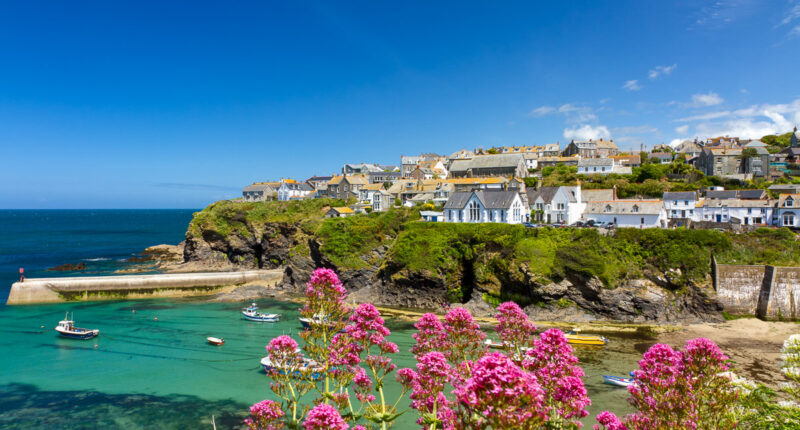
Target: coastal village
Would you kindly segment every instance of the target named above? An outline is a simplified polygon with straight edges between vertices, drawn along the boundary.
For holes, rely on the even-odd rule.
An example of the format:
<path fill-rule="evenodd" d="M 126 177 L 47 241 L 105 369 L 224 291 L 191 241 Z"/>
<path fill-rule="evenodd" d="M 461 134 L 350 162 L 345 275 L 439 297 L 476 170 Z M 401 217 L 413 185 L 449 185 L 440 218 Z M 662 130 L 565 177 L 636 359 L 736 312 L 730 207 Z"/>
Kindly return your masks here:
<path fill-rule="evenodd" d="M 398 166 L 367 163 L 345 164 L 338 173 L 301 180 L 283 178 L 273 182 L 257 182 L 243 188 L 243 201 L 289 200 L 333 198 L 349 202 L 346 206 L 330 208 L 325 217 L 346 217 L 373 212 L 382 212 L 396 206 L 421 206 L 420 215 L 424 221 L 464 223 L 490 222 L 514 224 L 589 227 L 669 228 L 680 227 L 745 231 L 767 226 L 795 228 L 800 226 L 800 179 L 800 133 L 796 128 L 782 136 L 766 136 L 760 140 L 726 137 L 686 140 L 674 146 L 656 144 L 651 151 L 621 152 L 613 140 L 573 140 L 563 147 L 558 143 L 542 145 L 463 149 L 447 155 L 428 153 L 413 156 L 401 155 Z M 622 190 L 617 185 L 627 185 L 634 185 Z"/>

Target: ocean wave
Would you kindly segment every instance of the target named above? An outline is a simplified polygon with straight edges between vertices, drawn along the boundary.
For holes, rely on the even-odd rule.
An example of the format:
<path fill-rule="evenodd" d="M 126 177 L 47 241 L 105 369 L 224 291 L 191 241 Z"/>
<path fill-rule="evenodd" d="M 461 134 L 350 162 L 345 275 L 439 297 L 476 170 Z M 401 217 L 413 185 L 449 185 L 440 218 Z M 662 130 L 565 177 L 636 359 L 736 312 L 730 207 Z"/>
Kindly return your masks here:
<path fill-rule="evenodd" d="M 83 259 L 83 261 L 106 261 L 111 259 L 109 258 L 101 257 L 99 258 L 95 258 Z"/>

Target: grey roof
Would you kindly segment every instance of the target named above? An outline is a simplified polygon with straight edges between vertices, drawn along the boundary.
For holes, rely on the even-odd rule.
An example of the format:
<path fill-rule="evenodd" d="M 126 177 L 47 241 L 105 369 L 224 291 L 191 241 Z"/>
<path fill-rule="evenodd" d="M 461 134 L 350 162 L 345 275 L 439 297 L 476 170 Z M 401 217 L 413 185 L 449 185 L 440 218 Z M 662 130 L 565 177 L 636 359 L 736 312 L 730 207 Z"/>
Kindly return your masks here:
<path fill-rule="evenodd" d="M 521 154 L 498 154 L 496 155 L 487 155 L 477 156 L 474 158 L 466 160 L 459 159 L 453 161 L 449 171 L 453 172 L 464 172 L 471 169 L 492 168 L 515 168 L 521 163 L 525 163 Z"/>
<path fill-rule="evenodd" d="M 274 190 L 273 187 L 267 184 L 253 184 L 248 186 L 243 189 L 243 192 L 251 192 L 260 191 L 265 192 Z"/>
<path fill-rule="evenodd" d="M 787 154 L 791 156 L 796 156 L 800 155 L 800 148 L 796 147 L 789 147 L 782 149 L 779 153 L 783 154 Z"/>
<path fill-rule="evenodd" d="M 444 205 L 444 209 L 463 209 L 474 193 L 486 209 L 504 209 L 509 207 L 518 194 L 516 191 L 496 190 L 478 190 L 470 192 L 459 192 L 453 193 Z"/>
<path fill-rule="evenodd" d="M 316 176 L 316 175 L 307 179 L 306 182 L 326 182 L 330 181 L 333 177 L 334 176 Z"/>
<path fill-rule="evenodd" d="M 558 191 L 559 187 L 542 187 L 538 189 L 527 189 L 526 192 L 528 199 L 529 203 L 533 204 L 538 197 L 541 197 L 545 203 L 550 203 L 555 196 Z"/>
<path fill-rule="evenodd" d="M 744 145 L 745 148 L 766 147 L 766 144 L 763 142 L 759 140 L 753 140 Z"/>
<path fill-rule="evenodd" d="M 290 183 L 284 182 L 283 185 L 285 185 L 288 189 L 292 190 L 305 191 L 313 191 L 313 189 L 309 184 L 305 183 Z"/>
<path fill-rule="evenodd" d="M 705 197 L 709 199 L 733 199 L 737 198 L 737 191 L 733 190 L 725 190 L 721 191 L 707 190 Z"/>
<path fill-rule="evenodd" d="M 651 157 L 659 159 L 667 159 L 671 160 L 672 158 L 672 154 L 668 152 L 655 152 L 650 154 Z"/>
<path fill-rule="evenodd" d="M 800 184 L 773 184 L 775 185 L 771 185 L 768 189 L 774 191 L 789 191 L 795 193 L 800 192 Z"/>
<path fill-rule="evenodd" d="M 581 192 L 582 202 L 595 201 L 608 201 L 613 200 L 614 190 L 612 189 L 583 189 Z"/>
<path fill-rule="evenodd" d="M 763 199 L 766 195 L 766 191 L 761 189 L 755 189 L 751 190 L 740 190 L 738 194 L 740 199 Z"/>
<path fill-rule="evenodd" d="M 597 202 L 588 202 L 586 208 L 585 213 L 592 214 L 629 214 L 658 215 L 663 209 L 662 201 L 658 200 L 615 200 L 617 201 Z M 634 206 L 639 210 L 634 212 Z"/>
<path fill-rule="evenodd" d="M 697 196 L 696 192 L 692 191 L 686 192 L 663 192 L 663 201 L 672 200 L 696 200 Z"/>
<path fill-rule="evenodd" d="M 578 167 L 595 166 L 613 166 L 613 160 L 609 158 L 585 158 L 587 159 L 582 159 L 578 161 Z"/>

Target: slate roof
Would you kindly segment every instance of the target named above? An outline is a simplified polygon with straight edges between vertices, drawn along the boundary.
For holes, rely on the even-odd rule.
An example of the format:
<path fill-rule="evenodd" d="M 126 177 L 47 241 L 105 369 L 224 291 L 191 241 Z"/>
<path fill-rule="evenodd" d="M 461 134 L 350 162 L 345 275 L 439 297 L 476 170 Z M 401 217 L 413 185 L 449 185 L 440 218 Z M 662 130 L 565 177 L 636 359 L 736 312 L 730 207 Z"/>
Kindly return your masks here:
<path fill-rule="evenodd" d="M 672 160 L 672 154 L 668 152 L 655 152 L 650 154 L 650 157 L 655 158 L 661 160 Z"/>
<path fill-rule="evenodd" d="M 754 208 L 769 207 L 773 205 L 769 200 L 756 200 L 734 199 L 726 199 L 724 200 L 706 200 L 697 206 L 700 207 L 719 207 L 742 208 Z"/>
<path fill-rule="evenodd" d="M 509 207 L 518 194 L 516 191 L 494 190 L 478 190 L 470 192 L 459 192 L 453 193 L 445 204 L 444 209 L 463 209 L 474 193 L 486 209 L 504 209 Z"/>
<path fill-rule="evenodd" d="M 253 192 L 260 191 L 264 192 L 269 191 L 275 190 L 274 189 L 271 185 L 267 184 L 251 184 L 253 185 L 246 186 L 243 190 L 243 192 Z"/>
<path fill-rule="evenodd" d="M 708 199 L 733 199 L 737 198 L 737 191 L 733 190 L 722 190 L 724 191 L 707 190 L 705 197 Z"/>
<path fill-rule="evenodd" d="M 537 198 L 541 197 L 545 203 L 550 203 L 558 191 L 559 187 L 542 187 L 538 189 L 527 189 L 526 192 L 529 204 L 534 204 Z"/>
<path fill-rule="evenodd" d="M 663 192 L 663 201 L 672 200 L 697 200 L 697 196 L 696 192 L 690 191 L 686 192 Z"/>
<path fill-rule="evenodd" d="M 585 158 L 587 159 L 582 159 L 578 161 L 578 167 L 606 166 L 613 167 L 613 163 L 614 163 L 613 159 L 607 158 Z"/>
<path fill-rule="evenodd" d="M 762 199 L 767 196 L 765 190 L 757 189 L 751 190 L 740 190 L 738 193 L 739 198 L 742 199 L 753 200 Z"/>
<path fill-rule="evenodd" d="M 597 189 L 591 190 L 583 189 L 581 192 L 582 202 L 597 201 L 608 201 L 613 200 L 614 189 Z"/>
<path fill-rule="evenodd" d="M 313 191 L 313 189 L 310 185 L 305 183 L 289 182 L 285 182 L 283 183 L 289 190 L 308 191 Z"/>
<path fill-rule="evenodd" d="M 661 213 L 663 205 L 661 200 L 616 200 L 614 201 L 606 201 L 588 202 L 586 208 L 585 213 L 592 214 L 640 215 L 657 215 Z M 633 211 L 634 206 L 638 206 L 638 212 Z M 610 211 L 605 210 L 610 207 Z"/>
<path fill-rule="evenodd" d="M 522 155 L 518 154 L 498 154 L 496 155 L 486 155 L 480 156 L 467 160 L 454 160 L 450 168 L 450 172 L 465 172 L 471 169 L 502 168 L 516 168 L 521 162 L 524 163 Z"/>

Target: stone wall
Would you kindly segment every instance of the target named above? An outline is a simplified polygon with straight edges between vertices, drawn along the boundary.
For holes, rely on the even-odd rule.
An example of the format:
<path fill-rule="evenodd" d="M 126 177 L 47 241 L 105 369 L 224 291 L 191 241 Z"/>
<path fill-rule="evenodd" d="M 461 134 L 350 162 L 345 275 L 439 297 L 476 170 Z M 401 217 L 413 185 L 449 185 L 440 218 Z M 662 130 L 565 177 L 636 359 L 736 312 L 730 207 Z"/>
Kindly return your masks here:
<path fill-rule="evenodd" d="M 783 267 L 756 265 L 729 265 L 717 264 L 712 258 L 712 272 L 714 284 L 718 300 L 726 311 L 733 314 L 746 315 L 753 315 L 768 319 L 800 319 L 800 267 Z"/>

